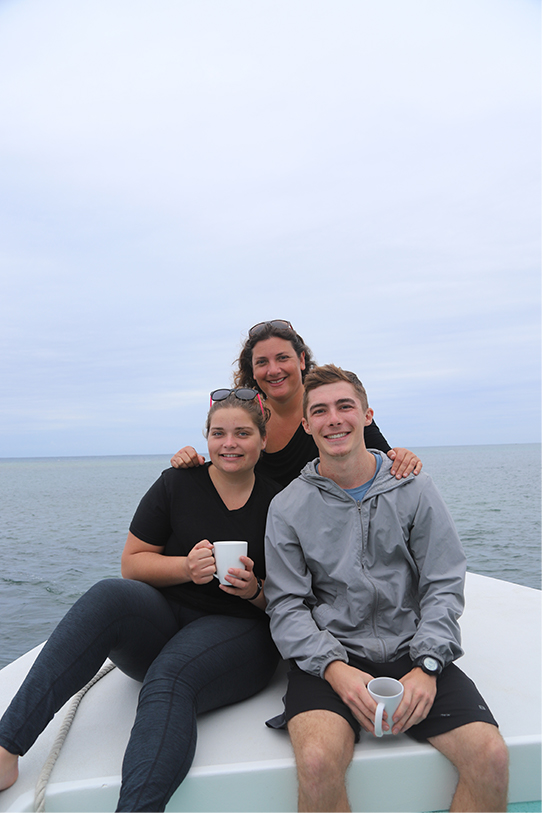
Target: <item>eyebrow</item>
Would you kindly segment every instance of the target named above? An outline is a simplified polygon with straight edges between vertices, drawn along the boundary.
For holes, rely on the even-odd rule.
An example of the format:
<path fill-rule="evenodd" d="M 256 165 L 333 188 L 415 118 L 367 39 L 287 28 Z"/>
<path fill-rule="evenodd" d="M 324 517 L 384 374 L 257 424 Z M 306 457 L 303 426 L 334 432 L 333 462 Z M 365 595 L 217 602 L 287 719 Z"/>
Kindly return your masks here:
<path fill-rule="evenodd" d="M 243 426 L 238 426 L 234 428 L 234 431 L 241 430 L 245 430 L 249 429 L 254 428 L 254 427 L 250 425 L 247 425 Z M 217 430 L 217 429 L 224 430 L 224 427 L 219 425 L 214 425 L 214 424 L 210 426 L 210 431 Z"/>
<path fill-rule="evenodd" d="M 282 350 L 277 353 L 273 354 L 262 354 L 254 356 L 254 360 L 273 358 L 277 358 L 278 356 L 285 355 L 289 355 L 289 351 L 287 350 Z"/>
<path fill-rule="evenodd" d="M 355 399 L 351 398 L 342 398 L 332 403 L 339 405 L 346 403 L 349 404 L 355 404 Z M 325 408 L 329 406 L 329 403 L 325 402 L 318 403 L 312 404 L 309 408 L 309 412 L 311 412 L 315 409 L 324 407 Z"/>

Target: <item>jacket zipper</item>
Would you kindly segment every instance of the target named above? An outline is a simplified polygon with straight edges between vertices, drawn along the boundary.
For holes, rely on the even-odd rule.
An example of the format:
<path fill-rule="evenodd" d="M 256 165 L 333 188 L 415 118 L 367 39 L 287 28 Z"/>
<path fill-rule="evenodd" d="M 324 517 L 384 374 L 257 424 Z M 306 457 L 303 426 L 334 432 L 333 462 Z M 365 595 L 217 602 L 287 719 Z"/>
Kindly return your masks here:
<path fill-rule="evenodd" d="M 356 501 L 358 512 L 361 531 L 361 538 L 362 542 L 361 547 L 361 565 L 366 577 L 374 592 L 374 610 L 372 616 L 372 624 L 374 639 L 380 643 L 383 660 L 387 661 L 387 652 L 385 644 L 379 637 L 377 633 L 376 623 L 376 619 L 378 611 L 378 591 L 365 566 L 364 559 L 365 546 L 364 539 L 362 515 L 361 508 L 362 506 L 361 501 Z"/>

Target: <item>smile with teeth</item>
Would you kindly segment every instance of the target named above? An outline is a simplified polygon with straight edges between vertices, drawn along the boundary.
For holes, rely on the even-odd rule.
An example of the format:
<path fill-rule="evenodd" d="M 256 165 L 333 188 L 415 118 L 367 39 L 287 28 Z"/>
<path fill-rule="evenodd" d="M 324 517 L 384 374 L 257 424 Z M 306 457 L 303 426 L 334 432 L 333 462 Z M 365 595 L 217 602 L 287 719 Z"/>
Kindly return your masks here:
<path fill-rule="evenodd" d="M 278 379 L 276 379 L 268 380 L 268 383 L 272 385 L 277 385 L 281 384 L 285 379 L 286 381 L 286 376 L 283 377 Z"/>
<path fill-rule="evenodd" d="M 327 434 L 326 439 L 337 439 L 345 437 L 350 433 L 346 432 L 340 432 L 342 433 L 337 433 L 328 435 Z"/>
<path fill-rule="evenodd" d="M 222 457 L 230 459 L 235 459 L 243 456 L 241 454 L 225 453 L 224 453 L 220 455 Z"/>

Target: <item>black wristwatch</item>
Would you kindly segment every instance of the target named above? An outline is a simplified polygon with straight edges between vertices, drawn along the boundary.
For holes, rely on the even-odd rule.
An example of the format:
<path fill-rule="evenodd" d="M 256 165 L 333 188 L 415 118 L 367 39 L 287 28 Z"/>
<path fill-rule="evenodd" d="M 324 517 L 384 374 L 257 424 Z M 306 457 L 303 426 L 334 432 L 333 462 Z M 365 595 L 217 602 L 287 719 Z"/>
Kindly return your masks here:
<path fill-rule="evenodd" d="M 437 676 L 441 673 L 442 669 L 442 664 L 434 658 L 430 656 L 422 656 L 415 661 L 414 665 L 422 669 L 425 673 L 430 675 Z"/>
<path fill-rule="evenodd" d="M 246 600 L 252 601 L 256 599 L 260 594 L 263 588 L 263 584 L 261 579 L 257 577 L 256 576 L 257 584 L 257 590 L 255 594 L 251 597 Z"/>

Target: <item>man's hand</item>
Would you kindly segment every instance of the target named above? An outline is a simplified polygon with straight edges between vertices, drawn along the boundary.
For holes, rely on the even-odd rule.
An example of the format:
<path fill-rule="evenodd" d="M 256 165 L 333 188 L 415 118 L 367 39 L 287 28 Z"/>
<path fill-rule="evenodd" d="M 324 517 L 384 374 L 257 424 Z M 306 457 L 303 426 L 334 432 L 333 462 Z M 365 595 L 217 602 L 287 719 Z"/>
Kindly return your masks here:
<path fill-rule="evenodd" d="M 366 731 L 374 734 L 374 722 L 377 705 L 368 692 L 366 687 L 373 676 L 349 665 L 341 661 L 333 661 L 327 667 L 324 674 L 325 678 L 352 712 L 354 716 Z"/>
<path fill-rule="evenodd" d="M 436 677 L 425 673 L 421 668 L 416 667 L 399 680 L 404 685 L 404 694 L 402 700 L 393 717 L 393 724 L 392 733 L 396 734 L 407 730 L 426 718 L 433 704 L 437 689 L 437 681 Z"/>

